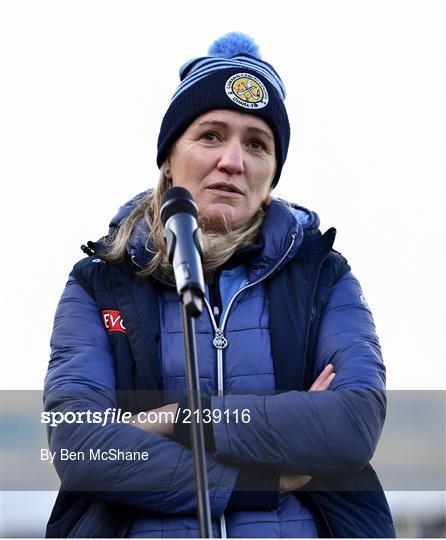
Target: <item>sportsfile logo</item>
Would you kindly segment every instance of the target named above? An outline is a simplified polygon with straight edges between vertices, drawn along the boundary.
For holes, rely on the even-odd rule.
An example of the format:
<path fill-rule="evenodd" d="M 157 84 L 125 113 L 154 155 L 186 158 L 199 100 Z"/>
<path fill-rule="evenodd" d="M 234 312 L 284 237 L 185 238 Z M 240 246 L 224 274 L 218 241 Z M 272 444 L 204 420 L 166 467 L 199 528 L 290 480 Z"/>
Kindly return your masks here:
<path fill-rule="evenodd" d="M 124 325 L 120 311 L 116 310 L 102 310 L 102 316 L 103 320 L 106 330 L 110 332 L 118 332 L 127 333 L 126 329 Z"/>

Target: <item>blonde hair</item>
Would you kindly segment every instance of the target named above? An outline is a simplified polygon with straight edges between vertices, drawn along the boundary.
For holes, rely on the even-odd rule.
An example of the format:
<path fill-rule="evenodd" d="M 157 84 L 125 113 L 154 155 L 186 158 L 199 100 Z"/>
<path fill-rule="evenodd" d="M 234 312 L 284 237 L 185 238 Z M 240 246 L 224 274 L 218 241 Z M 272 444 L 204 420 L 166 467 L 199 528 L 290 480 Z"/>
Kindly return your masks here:
<path fill-rule="evenodd" d="M 158 185 L 153 191 L 149 191 L 138 203 L 130 214 L 121 225 L 116 235 L 110 238 L 106 237 L 100 254 L 103 259 L 112 263 L 122 262 L 127 251 L 127 247 L 130 237 L 140 221 L 144 220 L 150 232 L 145 240 L 145 249 L 153 255 L 149 264 L 135 273 L 140 277 L 145 278 L 155 273 L 163 277 L 173 280 L 173 270 L 168 258 L 163 233 L 160 208 L 163 195 L 172 185 L 172 180 L 165 175 L 164 167 L 162 165 Z M 248 223 L 239 229 L 230 230 L 223 216 L 225 230 L 221 232 L 202 231 L 204 248 L 203 259 L 203 269 L 206 281 L 211 281 L 215 270 L 224 264 L 238 250 L 253 243 L 257 238 L 265 213 L 266 206 L 270 203 L 272 197 L 268 194 L 258 211 Z"/>

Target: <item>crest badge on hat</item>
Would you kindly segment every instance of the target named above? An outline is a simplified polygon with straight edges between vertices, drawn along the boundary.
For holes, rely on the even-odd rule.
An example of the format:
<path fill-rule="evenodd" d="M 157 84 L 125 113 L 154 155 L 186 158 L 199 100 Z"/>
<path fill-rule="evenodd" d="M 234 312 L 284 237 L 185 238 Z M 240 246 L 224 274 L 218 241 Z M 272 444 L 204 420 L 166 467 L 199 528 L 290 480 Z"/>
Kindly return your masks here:
<path fill-rule="evenodd" d="M 231 101 L 244 108 L 250 109 L 263 108 L 268 104 L 269 99 L 267 89 L 260 79 L 249 73 L 238 73 L 233 75 L 226 81 L 225 88 L 226 93 Z"/>

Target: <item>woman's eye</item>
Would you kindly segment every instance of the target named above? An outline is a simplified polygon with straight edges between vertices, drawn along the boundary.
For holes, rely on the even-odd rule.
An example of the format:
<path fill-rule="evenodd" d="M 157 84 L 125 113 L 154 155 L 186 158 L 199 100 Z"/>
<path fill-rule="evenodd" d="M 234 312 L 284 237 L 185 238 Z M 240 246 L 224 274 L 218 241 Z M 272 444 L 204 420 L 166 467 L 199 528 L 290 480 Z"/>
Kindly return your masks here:
<path fill-rule="evenodd" d="M 217 136 L 215 133 L 209 132 L 207 132 L 201 135 L 202 140 L 203 139 L 210 142 L 217 140 Z"/>
<path fill-rule="evenodd" d="M 251 140 L 249 144 L 250 144 L 253 149 L 258 150 L 266 150 L 266 146 L 264 142 L 260 140 Z"/>

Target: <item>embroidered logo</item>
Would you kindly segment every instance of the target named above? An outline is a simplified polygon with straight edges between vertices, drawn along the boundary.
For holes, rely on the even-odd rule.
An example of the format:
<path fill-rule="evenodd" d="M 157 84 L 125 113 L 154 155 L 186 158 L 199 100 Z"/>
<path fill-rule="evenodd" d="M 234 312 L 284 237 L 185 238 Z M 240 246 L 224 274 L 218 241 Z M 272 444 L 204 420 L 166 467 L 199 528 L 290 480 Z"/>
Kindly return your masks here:
<path fill-rule="evenodd" d="M 116 310 L 102 310 L 102 317 L 105 327 L 108 332 L 118 332 L 127 333 L 126 329 L 124 325 L 120 311 Z"/>
<path fill-rule="evenodd" d="M 367 308 L 370 309 L 370 307 L 363 293 L 360 293 L 359 295 L 359 299 L 362 304 Z"/>
<path fill-rule="evenodd" d="M 248 73 L 238 73 L 233 75 L 226 81 L 225 90 L 228 97 L 236 104 L 244 108 L 253 109 L 265 107 L 269 102 L 268 92 L 265 86 L 260 79 Z"/>

